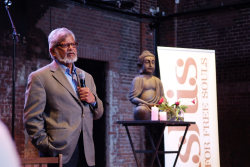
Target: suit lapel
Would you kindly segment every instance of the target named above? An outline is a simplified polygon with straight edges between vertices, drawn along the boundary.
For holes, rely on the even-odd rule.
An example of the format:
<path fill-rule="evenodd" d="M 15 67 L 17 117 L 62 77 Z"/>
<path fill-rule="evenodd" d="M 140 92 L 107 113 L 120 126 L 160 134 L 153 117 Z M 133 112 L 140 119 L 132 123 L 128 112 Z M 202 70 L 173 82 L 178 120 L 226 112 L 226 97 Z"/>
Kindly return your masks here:
<path fill-rule="evenodd" d="M 52 75 L 66 90 L 73 96 L 77 99 L 78 99 L 78 97 L 76 93 L 73 89 L 71 85 L 63 72 L 60 68 L 58 64 L 54 61 L 50 64 L 50 69 L 52 73 Z"/>

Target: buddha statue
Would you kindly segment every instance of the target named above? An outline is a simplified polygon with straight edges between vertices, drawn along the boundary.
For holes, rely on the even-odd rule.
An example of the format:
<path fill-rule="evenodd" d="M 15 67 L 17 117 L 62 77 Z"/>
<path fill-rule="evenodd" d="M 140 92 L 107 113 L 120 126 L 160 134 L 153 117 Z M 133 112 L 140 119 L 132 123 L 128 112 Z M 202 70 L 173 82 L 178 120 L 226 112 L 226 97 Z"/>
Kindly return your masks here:
<path fill-rule="evenodd" d="M 129 99 L 131 103 L 135 104 L 134 113 L 134 119 L 137 120 L 150 120 L 151 118 L 151 107 L 158 104 L 159 100 L 163 97 L 165 102 L 164 92 L 161 80 L 153 75 L 155 68 L 155 56 L 150 52 L 146 50 L 142 52 L 142 53 L 139 57 L 138 62 L 138 66 L 140 69 L 140 75 L 137 76 L 133 79 L 130 92 L 129 93 Z"/>

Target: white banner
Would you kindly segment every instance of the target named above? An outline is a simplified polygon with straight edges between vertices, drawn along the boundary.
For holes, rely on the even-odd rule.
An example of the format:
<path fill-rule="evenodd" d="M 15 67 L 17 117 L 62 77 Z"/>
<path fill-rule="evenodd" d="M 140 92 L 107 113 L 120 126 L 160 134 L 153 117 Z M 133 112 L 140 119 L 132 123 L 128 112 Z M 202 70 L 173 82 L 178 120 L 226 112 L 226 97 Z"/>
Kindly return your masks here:
<path fill-rule="evenodd" d="M 188 109 L 184 115 L 184 121 L 189 121 L 196 122 L 196 124 L 190 126 L 180 153 L 176 166 L 179 167 L 220 167 L 218 132 L 217 107 L 216 77 L 215 58 L 215 50 L 190 49 L 165 47 L 157 47 L 158 53 L 160 72 L 160 76 L 165 92 L 165 96 L 170 104 L 174 103 L 178 100 L 181 104 L 188 105 Z M 184 127 L 167 127 L 164 133 L 164 139 L 165 151 L 177 151 L 184 132 Z M 165 167 L 173 166 L 176 155 L 175 153 L 171 154 L 165 154 Z M 195 104 L 191 103 L 195 99 Z"/>

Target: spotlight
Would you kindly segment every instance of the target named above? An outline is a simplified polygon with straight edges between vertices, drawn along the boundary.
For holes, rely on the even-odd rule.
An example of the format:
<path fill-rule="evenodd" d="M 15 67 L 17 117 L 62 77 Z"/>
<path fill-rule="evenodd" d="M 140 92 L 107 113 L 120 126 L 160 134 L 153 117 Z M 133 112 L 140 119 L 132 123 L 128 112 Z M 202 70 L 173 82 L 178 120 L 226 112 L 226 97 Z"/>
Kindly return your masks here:
<path fill-rule="evenodd" d="M 109 6 L 114 6 L 119 8 L 122 9 L 131 9 L 134 5 L 134 4 L 133 0 L 101 0 L 102 2 L 111 5 Z"/>
<path fill-rule="evenodd" d="M 6 6 L 11 6 L 12 4 L 13 3 L 9 0 L 5 0 L 4 3 Z"/>
<path fill-rule="evenodd" d="M 154 16 L 157 15 L 160 11 L 159 7 L 154 8 L 156 7 L 150 7 L 149 11 L 153 17 Z"/>

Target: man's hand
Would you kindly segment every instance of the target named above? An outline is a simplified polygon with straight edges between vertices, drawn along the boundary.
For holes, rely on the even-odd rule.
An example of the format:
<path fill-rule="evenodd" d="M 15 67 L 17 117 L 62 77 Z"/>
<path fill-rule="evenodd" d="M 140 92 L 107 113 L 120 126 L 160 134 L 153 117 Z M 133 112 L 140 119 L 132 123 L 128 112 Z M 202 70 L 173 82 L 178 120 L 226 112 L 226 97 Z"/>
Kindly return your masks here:
<path fill-rule="evenodd" d="M 81 102 L 82 101 L 84 101 L 91 104 L 95 102 L 95 97 L 92 93 L 88 87 L 78 87 L 78 90 Z"/>

